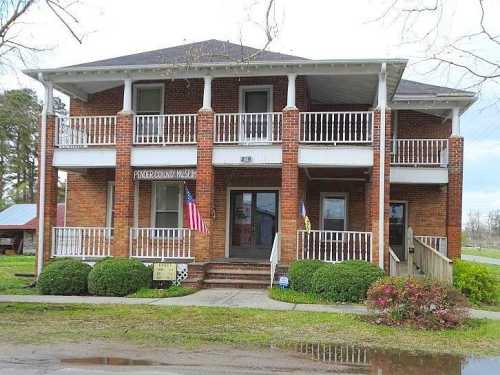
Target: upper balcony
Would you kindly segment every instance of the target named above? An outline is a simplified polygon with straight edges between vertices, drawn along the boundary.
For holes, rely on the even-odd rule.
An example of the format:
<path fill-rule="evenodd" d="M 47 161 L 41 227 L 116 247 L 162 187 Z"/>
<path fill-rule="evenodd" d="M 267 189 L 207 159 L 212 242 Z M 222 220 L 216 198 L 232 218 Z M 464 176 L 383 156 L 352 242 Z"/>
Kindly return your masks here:
<path fill-rule="evenodd" d="M 391 157 L 391 183 L 443 184 L 448 183 L 448 139 L 394 139 L 392 144 Z"/>

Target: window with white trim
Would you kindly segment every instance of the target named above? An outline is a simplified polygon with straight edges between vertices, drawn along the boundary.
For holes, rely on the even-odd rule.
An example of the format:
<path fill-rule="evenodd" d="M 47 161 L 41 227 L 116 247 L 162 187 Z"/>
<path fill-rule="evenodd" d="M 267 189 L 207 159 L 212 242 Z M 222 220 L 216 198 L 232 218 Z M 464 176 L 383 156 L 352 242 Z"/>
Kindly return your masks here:
<path fill-rule="evenodd" d="M 163 113 L 164 105 L 164 88 L 163 84 L 138 84 L 134 86 L 134 110 L 137 115 L 157 115 Z"/>
<path fill-rule="evenodd" d="M 154 182 L 153 187 L 153 206 L 152 219 L 153 227 L 158 228 L 182 228 L 182 192 L 180 183 L 174 182 Z"/>
<path fill-rule="evenodd" d="M 321 200 L 321 221 L 320 225 L 322 230 L 337 231 L 342 231 L 346 230 L 347 226 L 347 199 L 346 194 L 323 194 Z"/>
<path fill-rule="evenodd" d="M 114 222 L 114 216 L 115 210 L 114 206 L 115 196 L 115 185 L 114 181 L 108 181 L 107 189 L 106 210 L 106 227 L 108 227 L 113 228 Z"/>

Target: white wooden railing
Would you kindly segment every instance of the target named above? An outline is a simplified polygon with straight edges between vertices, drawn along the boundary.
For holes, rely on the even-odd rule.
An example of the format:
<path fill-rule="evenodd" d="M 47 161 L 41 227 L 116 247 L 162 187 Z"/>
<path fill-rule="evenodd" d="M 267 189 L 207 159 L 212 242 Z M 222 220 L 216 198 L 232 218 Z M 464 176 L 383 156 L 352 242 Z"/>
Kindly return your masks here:
<path fill-rule="evenodd" d="M 439 236 L 415 236 L 415 238 L 419 240 L 423 243 L 440 252 L 442 255 L 447 256 L 447 237 Z"/>
<path fill-rule="evenodd" d="M 443 255 L 433 248 L 427 245 L 415 237 L 414 240 L 414 262 L 417 268 L 429 278 L 451 285 L 453 280 L 453 273 L 452 260 Z"/>
<path fill-rule="evenodd" d="M 390 263 L 389 272 L 391 277 L 392 276 L 398 276 L 401 274 L 400 265 L 400 260 L 396 254 L 394 253 L 393 249 L 389 247 Z"/>
<path fill-rule="evenodd" d="M 116 116 L 73 116 L 69 117 L 57 117 L 56 123 L 54 146 L 62 148 L 72 148 L 93 146 L 102 145 L 114 145 L 116 142 Z"/>
<path fill-rule="evenodd" d="M 446 167 L 448 163 L 448 139 L 395 139 L 393 142 L 393 146 L 391 158 L 391 164 L 406 166 L 415 166 L 422 165 Z"/>
<path fill-rule="evenodd" d="M 296 350 L 299 353 L 307 355 L 310 359 L 323 362 L 340 364 L 345 365 L 353 365 L 359 367 L 366 367 L 370 365 L 369 350 L 365 347 L 358 347 L 353 345 L 343 344 L 306 343 L 300 342 L 302 343 L 295 344 Z M 365 371 L 356 371 L 356 373 L 365 373 Z"/>
<path fill-rule="evenodd" d="M 133 140 L 134 144 L 153 144 L 157 145 L 178 144 L 196 144 L 196 134 L 197 114 L 170 114 L 168 115 L 135 115 Z"/>
<path fill-rule="evenodd" d="M 134 258 L 149 259 L 161 259 L 162 261 L 166 259 L 193 259 L 191 255 L 191 230 L 186 228 L 130 228 L 130 257 Z"/>
<path fill-rule="evenodd" d="M 52 233 L 52 257 L 75 257 L 84 259 L 107 257 L 111 256 L 112 228 L 108 227 L 54 227 Z"/>
<path fill-rule="evenodd" d="M 278 263 L 280 255 L 281 242 L 280 235 L 279 233 L 276 233 L 275 236 L 270 257 L 270 268 L 271 272 L 270 279 L 270 287 L 272 288 L 273 286 L 275 275 L 276 270 Z"/>
<path fill-rule="evenodd" d="M 309 231 L 303 230 L 297 230 L 297 259 L 316 259 L 328 262 L 339 262 L 347 260 L 363 260 L 370 261 L 371 257 L 371 252 L 372 232 L 342 231 L 333 231 L 313 230 Z"/>
<path fill-rule="evenodd" d="M 220 144 L 243 143 L 247 144 L 256 143 L 279 143 L 282 139 L 282 112 L 269 112 L 267 113 L 223 113 L 215 115 L 214 130 L 214 143 Z"/>
<path fill-rule="evenodd" d="M 300 142 L 305 143 L 342 144 L 368 144 L 372 142 L 373 111 L 363 111 L 361 112 L 304 112 L 300 113 Z"/>

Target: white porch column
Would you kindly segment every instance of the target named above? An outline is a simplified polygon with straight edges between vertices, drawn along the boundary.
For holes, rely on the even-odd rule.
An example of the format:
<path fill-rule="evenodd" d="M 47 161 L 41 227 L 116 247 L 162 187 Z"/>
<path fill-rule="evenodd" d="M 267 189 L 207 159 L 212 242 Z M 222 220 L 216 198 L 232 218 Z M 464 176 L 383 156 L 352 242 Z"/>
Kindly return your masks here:
<path fill-rule="evenodd" d="M 47 81 L 46 84 L 46 92 L 47 110 L 47 114 L 52 115 L 50 114 L 54 114 L 53 105 L 53 83 L 49 81 Z"/>
<path fill-rule="evenodd" d="M 378 223 L 378 238 L 379 264 L 380 268 L 384 269 L 384 252 L 385 242 L 384 237 L 385 221 L 384 223 L 385 215 L 385 142 L 386 136 L 385 132 L 386 128 L 386 118 L 387 96 L 386 71 L 386 63 L 383 63 L 379 74 L 378 91 L 378 107 L 380 111 L 380 134 L 379 151 L 380 155 L 379 190 L 379 207 L 378 214 L 379 218 Z"/>
<path fill-rule="evenodd" d="M 207 110 L 211 111 L 212 110 L 211 103 L 211 87 L 212 77 L 208 76 L 204 76 L 204 80 L 203 103 L 202 110 Z"/>
<path fill-rule="evenodd" d="M 124 80 L 124 86 L 123 101 L 122 112 L 129 113 L 133 112 L 132 111 L 132 79 L 128 78 Z"/>
<path fill-rule="evenodd" d="M 287 101 L 287 108 L 296 108 L 296 80 L 297 74 L 288 74 L 288 80 Z"/>
<path fill-rule="evenodd" d="M 452 109 L 452 136 L 460 136 L 460 109 L 457 107 L 456 107 Z"/>

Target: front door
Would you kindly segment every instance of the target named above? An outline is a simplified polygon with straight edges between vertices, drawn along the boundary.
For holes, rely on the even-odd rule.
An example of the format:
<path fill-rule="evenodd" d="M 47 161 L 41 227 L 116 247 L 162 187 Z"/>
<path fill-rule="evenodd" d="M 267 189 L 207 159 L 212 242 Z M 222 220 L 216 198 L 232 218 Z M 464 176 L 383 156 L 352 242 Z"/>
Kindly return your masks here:
<path fill-rule="evenodd" d="M 406 260 L 406 204 L 399 202 L 391 202 L 390 205 L 389 232 L 389 242 L 390 246 L 396 254 L 401 261 Z"/>
<path fill-rule="evenodd" d="M 269 111 L 269 92 L 266 90 L 249 90 L 244 91 L 243 102 L 243 109 L 245 113 L 242 118 L 240 137 L 240 142 L 248 142 L 252 141 L 259 142 L 265 142 L 269 140 L 270 133 L 268 128 L 270 124 L 270 120 L 269 115 L 265 113 Z"/>
<path fill-rule="evenodd" d="M 275 234 L 278 228 L 278 193 L 275 191 L 232 191 L 230 194 L 230 233 L 229 256 L 233 258 L 269 259 L 272 248 Z"/>

